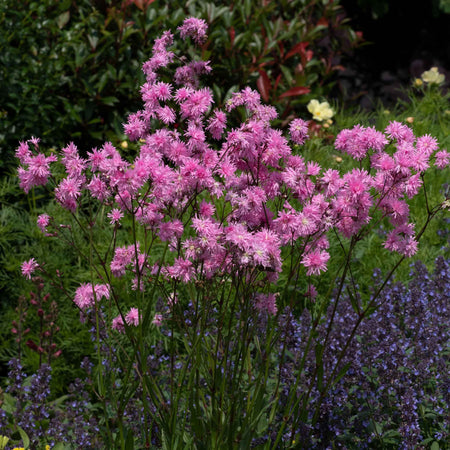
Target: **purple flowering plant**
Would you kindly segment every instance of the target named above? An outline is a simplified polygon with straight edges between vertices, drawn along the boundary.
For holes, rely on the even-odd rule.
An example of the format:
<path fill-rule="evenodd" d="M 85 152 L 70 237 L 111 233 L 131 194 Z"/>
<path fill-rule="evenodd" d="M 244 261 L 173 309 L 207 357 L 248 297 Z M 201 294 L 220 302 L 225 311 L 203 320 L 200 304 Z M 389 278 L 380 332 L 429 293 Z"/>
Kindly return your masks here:
<path fill-rule="evenodd" d="M 345 359 L 362 325 L 382 304 L 381 293 L 402 261 L 416 253 L 419 241 L 433 217 L 449 206 L 448 199 L 427 207 L 427 220 L 417 231 L 410 215 L 409 201 L 425 190 L 425 174 L 432 165 L 442 170 L 449 166 L 450 153 L 439 149 L 436 139 L 429 135 L 415 136 L 410 127 L 393 120 L 384 131 L 358 125 L 338 133 L 334 148 L 355 159 L 355 168 L 343 173 L 304 159 L 299 150 L 308 138 L 308 124 L 300 118 L 290 121 L 288 137 L 270 125 L 278 111 L 262 103 L 259 93 L 248 88 L 231 95 L 223 110 L 214 107 L 213 92 L 202 83 L 211 70 L 209 62 L 178 55 L 173 33 L 166 31 L 155 42 L 151 58 L 142 66 L 147 82 L 140 88 L 144 109 L 130 115 L 124 127 L 129 140 L 135 142 L 139 151 L 133 161 L 128 161 L 108 142 L 83 156 L 72 142 L 59 155 L 42 153 L 37 137 L 20 143 L 18 150 L 20 186 L 27 192 L 38 186 L 53 184 L 55 199 L 72 216 L 71 223 L 60 224 L 47 214 L 38 217 L 38 226 L 49 238 L 65 240 L 86 261 L 89 277 L 75 288 L 55 282 L 80 311 L 81 317 L 92 330 L 98 353 L 92 386 L 104 414 L 100 425 L 107 448 L 125 448 L 126 443 L 138 438 L 142 447 L 249 448 L 253 440 L 272 434 L 263 448 L 294 447 L 302 431 L 301 423 L 317 426 L 328 393 L 350 368 Z M 369 299 L 360 298 L 353 274 L 354 252 L 382 224 L 388 229 L 383 248 L 399 255 L 397 263 L 388 270 Z M 301 337 L 303 354 L 291 369 L 289 385 L 283 381 L 289 350 L 287 334 L 295 317 L 284 314 L 299 308 L 309 313 L 309 332 Z M 330 363 L 326 360 L 340 305 L 345 300 L 357 318 Z M 188 17 L 179 28 L 180 37 L 201 45 L 206 40 L 207 26 L 203 20 Z M 22 273 L 29 278 L 35 273 L 55 279 L 44 263 L 33 258 L 22 264 Z M 128 419 L 131 403 L 136 413 L 133 426 Z M 331 288 L 320 283 L 328 269 Z M 162 354 L 157 365 L 153 359 L 156 346 Z M 89 242 L 87 253 L 76 239 Z M 311 350 L 315 358 L 312 368 L 308 364 Z M 322 340 L 315 339 L 320 328 L 324 328 Z M 57 161 L 65 174 L 58 176 Z M 103 238 L 95 240 L 99 229 Z"/>

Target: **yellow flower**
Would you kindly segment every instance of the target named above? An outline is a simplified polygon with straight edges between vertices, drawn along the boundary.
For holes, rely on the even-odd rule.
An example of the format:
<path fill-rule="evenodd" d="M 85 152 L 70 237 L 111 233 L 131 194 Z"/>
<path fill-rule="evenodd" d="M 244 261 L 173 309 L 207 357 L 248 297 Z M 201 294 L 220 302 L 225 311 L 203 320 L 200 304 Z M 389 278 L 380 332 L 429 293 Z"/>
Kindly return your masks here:
<path fill-rule="evenodd" d="M 439 73 L 437 67 L 433 67 L 429 70 L 424 72 L 421 76 L 422 80 L 427 83 L 430 84 L 436 84 L 438 85 L 443 83 L 445 79 L 444 75 Z"/>
<path fill-rule="evenodd" d="M 406 122 L 410 123 L 411 125 L 414 121 L 414 117 L 407 117 L 406 120 Z"/>
<path fill-rule="evenodd" d="M 24 447 L 14 447 L 13 450 L 25 450 Z"/>
<path fill-rule="evenodd" d="M 307 106 L 308 111 L 313 115 L 313 119 L 320 121 L 331 119 L 333 117 L 334 113 L 330 106 L 328 102 L 319 103 L 319 101 L 314 99 L 309 102 Z"/>
<path fill-rule="evenodd" d="M 418 78 L 417 77 L 414 81 L 414 85 L 417 87 L 419 87 L 423 85 L 423 83 L 422 79 Z"/>
<path fill-rule="evenodd" d="M 127 149 L 128 147 L 128 143 L 127 141 L 123 141 L 121 142 L 121 146 L 123 149 Z"/>

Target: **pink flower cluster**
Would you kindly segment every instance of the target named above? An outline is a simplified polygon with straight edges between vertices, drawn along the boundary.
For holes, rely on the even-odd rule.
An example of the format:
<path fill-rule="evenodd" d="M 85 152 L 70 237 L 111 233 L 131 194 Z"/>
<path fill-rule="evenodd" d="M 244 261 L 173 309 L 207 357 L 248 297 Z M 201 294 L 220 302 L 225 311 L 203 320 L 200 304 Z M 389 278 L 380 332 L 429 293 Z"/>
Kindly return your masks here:
<path fill-rule="evenodd" d="M 410 222 L 407 200 L 416 195 L 421 184 L 421 175 L 430 165 L 431 158 L 438 148 L 436 140 L 428 135 L 416 137 L 406 125 L 394 121 L 382 132 L 360 126 L 339 132 L 335 147 L 359 161 L 367 157 L 371 170 L 355 169 L 343 175 L 336 170 L 326 169 L 294 152 L 292 143 L 302 145 L 308 137 L 307 123 L 299 119 L 292 120 L 289 129 L 289 139 L 270 124 L 277 116 L 275 108 L 262 104 L 259 93 L 248 88 L 233 94 L 226 104 L 225 111 L 213 107 L 213 95 L 211 89 L 199 87 L 199 76 L 210 71 L 208 61 L 182 61 L 170 83 L 158 73 L 174 62 L 174 55 L 168 48 L 173 44 L 173 34 L 166 32 L 155 43 L 152 56 L 143 66 L 147 82 L 140 88 L 144 105 L 142 110 L 130 115 L 124 127 L 129 139 L 140 141 L 140 152 L 132 163 L 126 162 L 110 142 L 81 158 L 73 143 L 61 151 L 67 175 L 56 188 L 55 195 L 62 206 L 73 212 L 78 208 L 83 191 L 109 207 L 109 222 L 116 228 L 125 215 L 132 214 L 140 225 L 162 241 L 168 241 L 174 256 L 161 269 L 165 277 L 185 283 L 239 272 L 249 274 L 258 273 L 271 282 L 275 282 L 283 267 L 282 248 L 288 245 L 300 253 L 299 261 L 308 277 L 325 272 L 330 257 L 327 233 L 333 228 L 347 238 L 357 235 L 371 221 L 376 209 L 393 224 L 385 243 L 387 249 L 410 257 L 418 249 L 413 226 Z M 128 272 L 134 274 L 133 288 L 155 272 L 144 249 L 130 245 L 116 248 L 110 267 L 113 277 L 122 277 Z M 33 156 L 28 141 L 20 145 L 17 154 L 24 168 L 19 169 L 21 184 L 27 192 L 32 185 L 44 184 L 49 176 L 49 165 L 56 157 Z M 206 24 L 197 19 L 187 19 L 180 28 L 182 37 L 190 36 L 200 44 L 206 37 Z M 276 314 L 276 296 L 263 294 L 255 296 L 255 307 Z M 80 308 L 92 304 L 92 286 L 83 285 L 74 297 Z M 246 120 L 232 128 L 228 127 L 228 119 L 238 107 L 246 111 Z M 450 162 L 446 150 L 435 153 L 436 167 L 445 168 Z M 135 310 L 124 317 L 128 324 L 136 325 L 140 318 Z M 114 321 L 114 328 L 124 330 L 122 315 Z M 49 219 L 40 217 L 40 229 L 46 229 Z"/>
<path fill-rule="evenodd" d="M 85 283 L 80 285 L 77 289 L 75 293 L 74 299 L 74 303 L 82 310 L 93 307 L 96 301 L 99 301 L 103 298 L 109 299 L 110 295 L 110 287 L 105 284 L 97 284 L 93 286 L 91 283 Z"/>
<path fill-rule="evenodd" d="M 18 174 L 20 182 L 20 186 L 27 194 L 33 187 L 47 184 L 50 174 L 50 163 L 58 160 L 57 156 L 55 155 L 46 156 L 41 153 L 33 154 L 32 148 L 30 150 L 29 143 L 33 144 L 35 150 L 39 150 L 39 139 L 35 138 L 31 138 L 30 140 L 20 143 L 16 151 L 16 156 L 19 160 L 21 165 L 18 170 Z"/>

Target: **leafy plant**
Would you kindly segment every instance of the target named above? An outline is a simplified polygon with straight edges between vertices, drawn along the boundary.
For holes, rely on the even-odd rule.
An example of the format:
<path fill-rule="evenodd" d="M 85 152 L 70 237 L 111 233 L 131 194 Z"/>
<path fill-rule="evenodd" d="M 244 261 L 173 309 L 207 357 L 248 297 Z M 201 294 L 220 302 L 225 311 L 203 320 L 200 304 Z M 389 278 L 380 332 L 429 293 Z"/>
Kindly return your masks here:
<path fill-rule="evenodd" d="M 448 166 L 450 156 L 431 135 L 415 136 L 410 127 L 392 120 L 383 132 L 360 125 L 338 132 L 333 149 L 353 161 L 347 171 L 338 171 L 306 159 L 300 153 L 309 131 L 307 122 L 295 118 L 289 125 L 289 140 L 270 124 L 277 116 L 276 108 L 262 104 L 259 93 L 248 87 L 231 95 L 224 103 L 225 110 L 213 109 L 213 92 L 200 84 L 211 69 L 208 61 L 180 56 L 177 43 L 168 31 L 155 41 L 151 58 L 142 66 L 146 81 L 140 90 L 145 108 L 129 116 L 124 129 L 130 140 L 139 142 L 138 155 L 128 162 L 109 141 L 83 157 L 73 142 L 62 149 L 60 169 L 52 170 L 58 158 L 53 152 L 42 153 L 38 137 L 21 142 L 15 153 L 20 162 L 19 180 L 25 192 L 53 182 L 56 202 L 66 211 L 67 221 L 61 225 L 50 214 L 41 214 L 36 221 L 44 235 L 64 243 L 77 253 L 88 271 L 77 288 L 34 257 L 22 264 L 22 275 L 31 279 L 36 271 L 51 279 L 65 297 L 72 299 L 92 333 L 96 348 L 93 383 L 101 413 L 100 429 L 106 446 L 124 448 L 131 442 L 177 449 L 181 444 L 191 448 L 249 447 L 254 439 L 265 439 L 266 448 L 291 447 L 320 422 L 322 407 L 331 389 L 347 373 L 346 355 L 360 327 L 382 304 L 381 293 L 403 260 L 417 253 L 418 243 L 431 221 L 448 206 L 448 199 L 441 197 L 432 205 L 425 194 L 425 222 L 415 231 L 408 203 L 426 188 L 425 174 L 432 164 L 441 170 Z M 385 250 L 396 254 L 394 263 L 384 272 L 374 292 L 359 288 L 365 245 L 382 225 L 386 230 L 382 239 Z M 288 334 L 295 317 L 305 313 L 310 330 L 298 340 L 303 349 L 286 382 L 282 377 L 290 357 Z M 347 296 L 356 319 L 339 348 L 333 348 L 332 335 L 338 308 Z M 190 39 L 204 50 L 207 25 L 204 20 L 188 17 L 178 29 L 182 39 Z M 140 412 L 134 424 L 128 420 L 130 408 Z M 155 367 L 152 357 L 157 346 L 161 352 Z M 328 118 L 333 111 L 325 104 Z M 315 339 L 323 326 L 322 339 Z M 326 358 L 331 349 L 331 364 Z"/>

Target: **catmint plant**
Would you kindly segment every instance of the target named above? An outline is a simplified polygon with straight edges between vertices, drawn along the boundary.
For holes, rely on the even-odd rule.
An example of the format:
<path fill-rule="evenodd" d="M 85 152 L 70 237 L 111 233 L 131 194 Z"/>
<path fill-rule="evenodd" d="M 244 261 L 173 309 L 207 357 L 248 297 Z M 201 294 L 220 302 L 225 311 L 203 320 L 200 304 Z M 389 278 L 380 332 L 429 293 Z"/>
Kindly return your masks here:
<path fill-rule="evenodd" d="M 166 31 L 155 42 L 151 57 L 143 66 L 146 81 L 141 88 L 143 109 L 130 115 L 123 129 L 138 148 L 137 156 L 130 162 L 109 142 L 83 156 L 72 142 L 62 149 L 59 156 L 42 154 L 37 137 L 20 143 L 18 150 L 20 186 L 27 192 L 39 185 L 53 185 L 56 202 L 73 216 L 70 223 L 59 224 L 49 215 L 38 216 L 38 227 L 52 239 L 63 239 L 86 261 L 89 277 L 77 286 L 61 287 L 95 334 L 97 353 L 94 390 L 104 412 L 100 425 L 107 448 L 124 448 L 127 441 L 139 440 L 139 447 L 150 448 L 155 441 L 165 448 L 249 448 L 254 439 L 263 439 L 269 448 L 295 446 L 303 427 L 315 427 L 321 417 L 322 405 L 335 382 L 346 372 L 345 358 L 362 324 L 380 305 L 380 293 L 403 259 L 415 254 L 427 225 L 446 204 L 427 205 L 427 222 L 417 231 L 407 203 L 423 189 L 426 171 L 433 165 L 442 169 L 449 165 L 449 154 L 429 135 L 416 137 L 408 126 L 394 121 L 383 131 L 361 126 L 339 132 L 334 147 L 354 159 L 357 167 L 343 173 L 304 159 L 299 149 L 308 138 L 308 124 L 300 118 L 292 120 L 286 136 L 270 124 L 278 116 L 275 108 L 263 104 L 258 93 L 249 88 L 232 94 L 223 107 L 215 105 L 212 90 L 202 84 L 212 70 L 207 61 L 179 56 L 173 33 Z M 357 284 L 351 274 L 355 249 L 383 223 L 388 229 L 383 248 L 400 256 L 368 301 L 359 296 Z M 351 306 L 358 317 L 330 364 L 327 360 L 343 291 L 351 292 Z M 294 314 L 285 315 L 286 307 L 295 312 L 299 297 L 311 323 L 307 333 L 294 336 L 303 352 L 294 367 L 288 360 Z M 206 38 L 207 26 L 203 20 L 188 17 L 179 29 L 180 37 L 201 45 Z M 42 262 L 32 258 L 21 266 L 26 278 L 36 273 L 53 277 Z M 321 275 L 330 270 L 336 290 L 329 315 L 330 298 L 321 286 Z M 61 179 L 53 169 L 58 160 L 65 173 Z M 130 403 L 140 415 L 130 424 Z M 321 342 L 315 339 L 319 327 L 326 327 Z M 162 352 L 158 363 L 151 358 L 156 347 Z M 307 366 L 309 352 L 314 351 L 314 367 Z M 290 383 L 284 381 L 288 368 Z"/>

